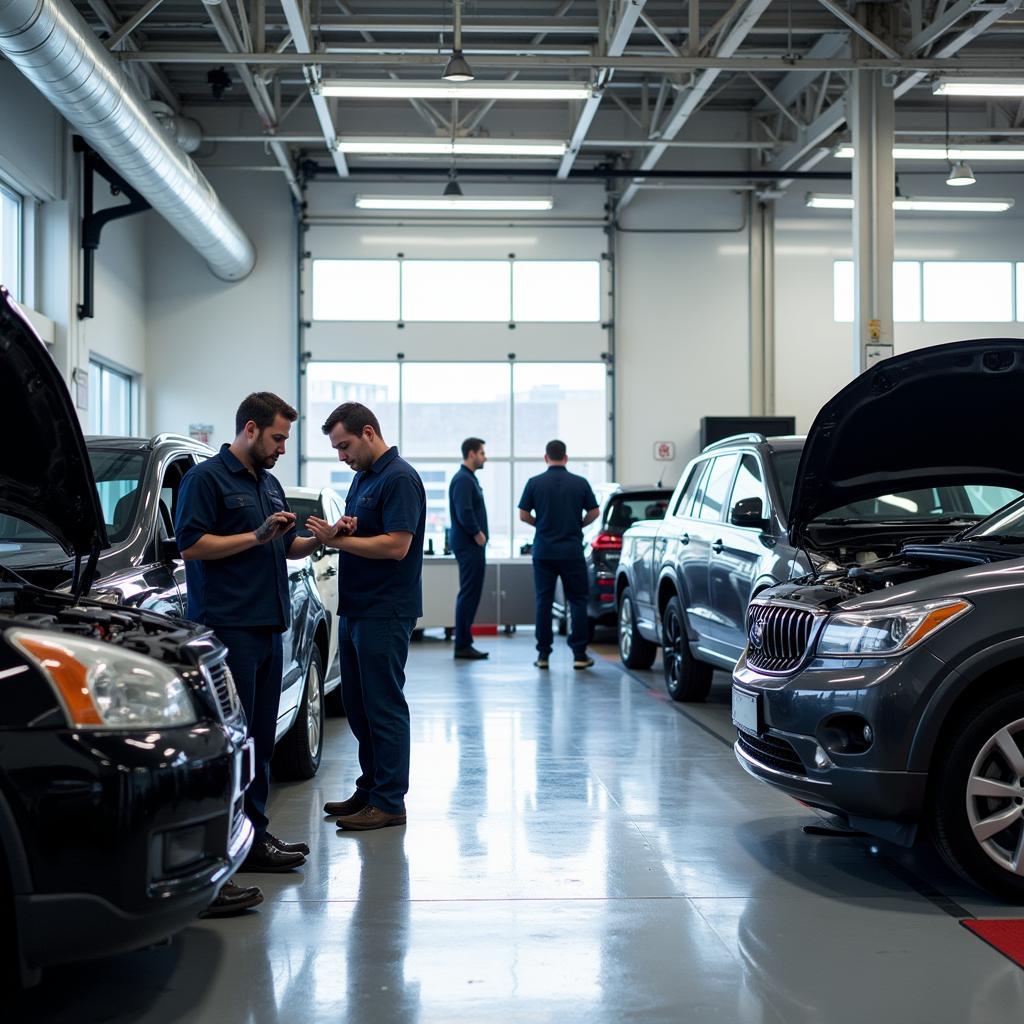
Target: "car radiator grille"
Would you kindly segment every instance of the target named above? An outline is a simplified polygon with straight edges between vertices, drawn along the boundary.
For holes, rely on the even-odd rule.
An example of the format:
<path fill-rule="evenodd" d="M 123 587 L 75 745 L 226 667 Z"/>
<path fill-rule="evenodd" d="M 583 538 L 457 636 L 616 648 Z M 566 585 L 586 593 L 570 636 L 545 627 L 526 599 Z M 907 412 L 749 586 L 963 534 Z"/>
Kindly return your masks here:
<path fill-rule="evenodd" d="M 761 671 L 783 673 L 797 668 L 806 656 L 816 617 L 808 611 L 779 605 L 761 604 L 751 604 L 748 617 L 748 646 L 747 661 L 752 667 Z"/>
<path fill-rule="evenodd" d="M 738 741 L 741 749 L 754 759 L 767 767 L 793 775 L 806 776 L 806 770 L 796 751 L 791 744 L 784 740 L 770 735 L 756 737 L 742 731 L 738 731 Z"/>
<path fill-rule="evenodd" d="M 238 713 L 239 703 L 237 693 L 232 676 L 225 660 L 221 660 L 212 664 L 204 665 L 202 671 L 212 689 L 224 720 L 230 719 Z"/>

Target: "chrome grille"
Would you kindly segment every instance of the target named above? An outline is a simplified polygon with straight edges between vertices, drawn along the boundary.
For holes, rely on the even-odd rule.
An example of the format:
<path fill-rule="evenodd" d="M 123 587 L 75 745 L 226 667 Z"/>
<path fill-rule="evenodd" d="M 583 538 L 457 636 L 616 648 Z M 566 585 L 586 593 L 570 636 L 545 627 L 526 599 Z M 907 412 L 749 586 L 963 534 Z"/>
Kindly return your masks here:
<path fill-rule="evenodd" d="M 216 698 L 223 719 L 227 720 L 237 715 L 240 706 L 233 678 L 225 659 L 214 662 L 204 664 L 201 668 L 203 675 Z"/>
<path fill-rule="evenodd" d="M 748 644 L 747 661 L 754 669 L 774 673 L 784 673 L 796 669 L 804 659 L 811 641 L 815 623 L 815 615 L 808 611 L 783 605 L 752 603 L 748 613 Z"/>

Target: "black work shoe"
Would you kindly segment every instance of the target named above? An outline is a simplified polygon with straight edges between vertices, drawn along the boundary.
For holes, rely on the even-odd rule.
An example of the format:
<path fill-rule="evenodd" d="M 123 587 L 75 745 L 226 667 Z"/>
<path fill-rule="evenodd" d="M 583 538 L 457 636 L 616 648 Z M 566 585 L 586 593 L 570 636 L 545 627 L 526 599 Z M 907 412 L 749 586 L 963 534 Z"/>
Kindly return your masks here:
<path fill-rule="evenodd" d="M 357 791 L 348 800 L 336 802 L 326 802 L 323 809 L 325 814 L 332 817 L 340 817 L 354 814 L 366 807 L 369 801 L 367 796 Z"/>
<path fill-rule="evenodd" d="M 305 842 L 289 843 L 282 840 L 267 831 L 265 834 L 266 839 L 279 850 L 286 853 L 298 853 L 304 856 L 308 856 L 310 852 L 310 848 Z"/>
<path fill-rule="evenodd" d="M 547 670 L 549 667 L 549 660 L 547 656 L 541 655 L 536 660 L 533 665 L 539 669 Z"/>
<path fill-rule="evenodd" d="M 584 655 L 575 657 L 573 664 L 573 669 L 580 670 L 591 668 L 595 663 L 593 659 L 584 653 Z"/>
<path fill-rule="evenodd" d="M 454 649 L 454 659 L 479 660 L 489 658 L 489 652 L 482 651 L 471 645 L 467 647 L 459 648 Z"/>
<path fill-rule="evenodd" d="M 290 871 L 305 864 L 305 856 L 297 852 L 285 852 L 273 844 L 266 834 L 254 843 L 247 857 L 239 869 L 239 872 L 264 872 L 273 873 Z"/>
<path fill-rule="evenodd" d="M 256 886 L 243 887 L 229 880 L 221 889 L 218 895 L 205 910 L 200 913 L 200 918 L 226 917 L 235 915 L 257 906 L 262 903 L 264 898 L 260 889 Z"/>
<path fill-rule="evenodd" d="M 393 814 L 368 804 L 364 808 L 354 814 L 339 818 L 337 824 L 340 829 L 352 831 L 363 831 L 395 826 L 401 826 L 406 824 L 406 813 Z"/>

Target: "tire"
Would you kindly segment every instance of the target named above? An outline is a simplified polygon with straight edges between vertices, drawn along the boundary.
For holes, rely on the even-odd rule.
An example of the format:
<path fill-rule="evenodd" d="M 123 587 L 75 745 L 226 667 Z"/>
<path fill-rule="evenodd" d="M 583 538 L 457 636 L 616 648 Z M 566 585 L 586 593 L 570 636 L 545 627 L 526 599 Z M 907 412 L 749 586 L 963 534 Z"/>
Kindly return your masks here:
<path fill-rule="evenodd" d="M 637 629 L 634 609 L 628 586 L 620 594 L 618 608 L 618 643 L 620 659 L 627 668 L 636 669 L 648 669 L 653 665 L 657 652 L 657 645 L 643 638 Z"/>
<path fill-rule="evenodd" d="M 662 616 L 662 647 L 663 669 L 667 691 L 673 700 L 679 702 L 703 702 L 709 693 L 713 675 L 713 667 L 694 658 L 690 650 L 682 604 L 678 596 L 672 596 Z"/>
<path fill-rule="evenodd" d="M 275 748 L 271 766 L 274 778 L 279 781 L 298 781 L 312 779 L 317 773 L 322 755 L 324 731 L 324 716 L 323 673 L 319 651 L 313 650 L 295 723 Z"/>
<path fill-rule="evenodd" d="M 934 758 L 937 776 L 930 780 L 929 821 L 933 841 L 949 864 L 964 877 L 1009 903 L 1024 903 L 1024 862 L 1013 868 L 1014 856 L 1024 845 L 1024 691 L 1020 685 L 999 690 L 964 712 L 951 730 L 951 740 Z M 999 818 L 997 830 L 990 833 L 984 821 Z"/>

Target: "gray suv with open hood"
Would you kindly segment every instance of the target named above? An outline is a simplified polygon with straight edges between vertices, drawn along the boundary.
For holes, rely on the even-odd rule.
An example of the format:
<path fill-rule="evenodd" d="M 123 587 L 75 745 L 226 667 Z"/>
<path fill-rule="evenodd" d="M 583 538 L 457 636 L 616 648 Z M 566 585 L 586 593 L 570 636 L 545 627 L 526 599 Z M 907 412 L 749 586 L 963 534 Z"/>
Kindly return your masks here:
<path fill-rule="evenodd" d="M 1008 501 L 985 520 L 936 543 L 891 529 L 888 540 L 899 549 L 868 563 L 845 559 L 760 594 L 747 611 L 747 647 L 733 674 L 733 719 L 737 728 L 736 755 L 748 772 L 812 805 L 842 815 L 854 827 L 909 846 L 923 829 L 954 868 L 974 882 L 1007 899 L 1024 902 L 1024 498 L 1024 450 L 1019 435 L 1020 396 L 1024 391 L 1024 339 L 974 340 L 929 348 L 884 361 L 852 382 L 822 409 L 807 438 L 794 489 L 789 521 L 791 542 L 813 548 L 841 536 L 856 546 L 859 525 L 847 523 L 842 508 L 878 498 L 898 485 L 901 494 L 934 495 L 951 486 L 967 489 L 981 504 Z"/>

